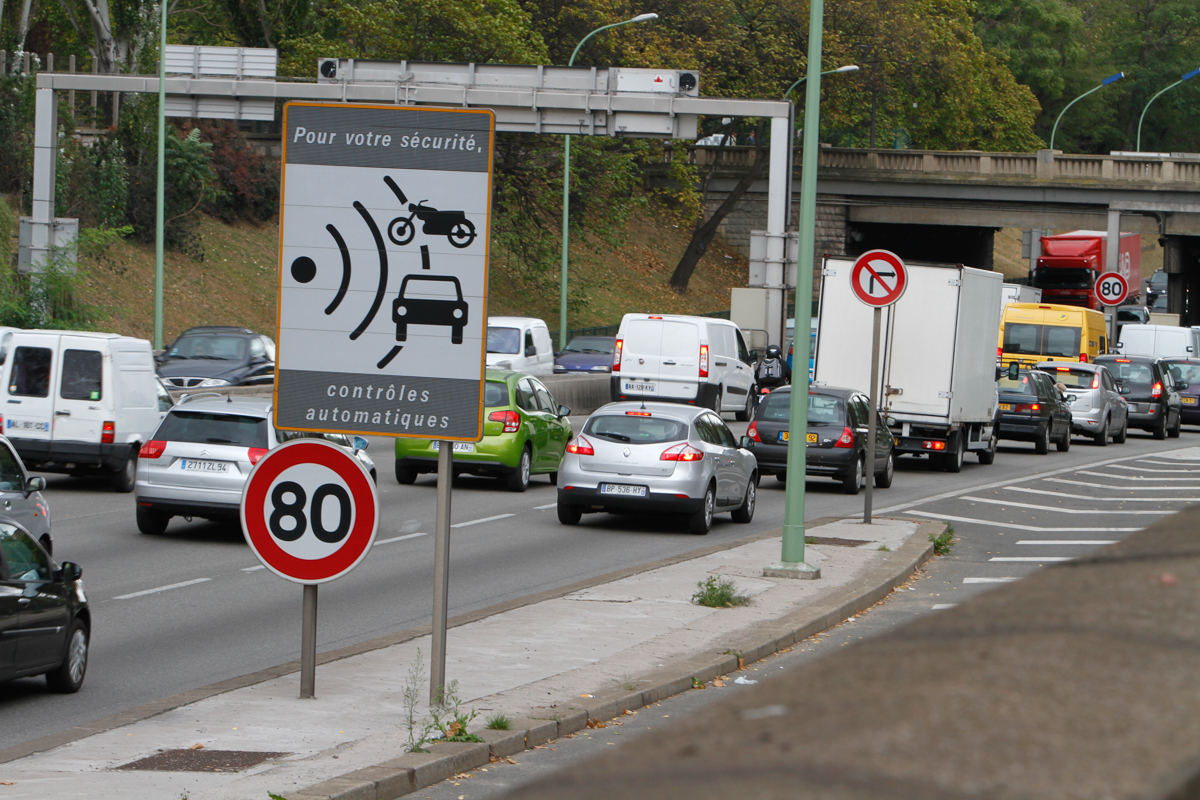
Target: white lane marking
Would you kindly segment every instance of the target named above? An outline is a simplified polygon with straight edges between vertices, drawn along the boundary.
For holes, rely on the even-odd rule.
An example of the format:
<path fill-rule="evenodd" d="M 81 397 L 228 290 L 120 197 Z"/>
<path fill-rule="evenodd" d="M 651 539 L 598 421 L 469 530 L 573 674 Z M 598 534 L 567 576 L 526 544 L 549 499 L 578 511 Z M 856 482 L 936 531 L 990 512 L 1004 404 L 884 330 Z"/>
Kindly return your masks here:
<path fill-rule="evenodd" d="M 1193 464 L 1200 469 L 1200 462 L 1193 460 L 1178 459 L 1164 460 L 1157 460 L 1145 458 L 1140 459 L 1138 463 L 1154 464 L 1164 466 L 1184 466 L 1189 464 Z"/>
<path fill-rule="evenodd" d="M 1107 468 L 1142 472 L 1165 473 L 1188 473 L 1200 476 L 1200 470 L 1194 469 L 1154 469 L 1136 466 L 1117 464 L 1112 464 Z"/>
<path fill-rule="evenodd" d="M 961 517 L 935 513 L 913 511 L 909 514 L 940 520 L 954 521 L 978 524 L 982 525 L 1035 532 L 1060 532 L 1064 533 L 1083 532 L 1135 532 L 1143 528 L 1107 528 L 1085 527 L 1043 527 L 999 522 L 988 520 Z"/>
<path fill-rule="evenodd" d="M 983 577 L 968 577 L 963 579 L 963 584 L 976 584 L 999 583 L 1005 583 L 1015 581 L 1019 579 L 1013 577 L 989 578 Z"/>
<path fill-rule="evenodd" d="M 374 544 L 378 545 L 396 542 L 421 537 L 429 534 L 422 532 L 420 532 L 400 536 L 381 540 L 376 540 Z"/>
<path fill-rule="evenodd" d="M 552 503 L 535 507 L 534 506 L 534 510 L 544 510 L 557 507 L 557 502 L 554 503 Z"/>
<path fill-rule="evenodd" d="M 1111 484 L 1104 484 L 1059 478 L 1047 478 L 1046 481 L 1093 488 L 1124 491 L 1194 491 L 1200 487 L 1190 486 L 1122 486 Z"/>
<path fill-rule="evenodd" d="M 1080 472 L 1087 467 L 1098 468 L 1119 462 L 1136 460 L 1143 456 L 1128 456 L 1102 460 L 1072 467 L 1067 467 L 1017 478 L 1013 478 L 937 494 L 879 509 L 875 513 L 879 514 L 894 513 L 939 500 L 957 497 L 972 491 L 982 491 L 1024 482 L 1033 479 L 1044 479 L 1055 476 Z M 1153 480 L 1156 478 L 1138 478 L 1121 476 L 1122 479 L 1133 480 Z M 1116 478 L 1117 476 L 1100 473 L 1084 473 L 1097 475 L 1101 477 Z M 1162 479 L 1166 480 L 1192 480 L 1190 479 Z M 1181 446 L 1178 450 L 1191 449 Z"/>
<path fill-rule="evenodd" d="M 247 572 L 252 572 L 266 569 L 265 565 L 260 565 L 247 568 L 244 568 L 240 571 Z"/>
<path fill-rule="evenodd" d="M 116 513 L 127 512 L 127 508 L 122 507 L 122 508 L 84 514 L 68 516 L 54 516 L 54 522 L 62 522 L 68 520 L 72 520 L 85 518 L 108 514 Z"/>
<path fill-rule="evenodd" d="M 1151 476 L 1137 476 L 1115 475 L 1107 473 L 1094 472 L 1085 470 L 1079 470 L 1077 474 L 1099 477 L 1111 478 L 1124 481 L 1195 481 L 1200 480 L 1200 477 L 1194 478 L 1175 478 Z"/>
<path fill-rule="evenodd" d="M 189 586 L 213 580 L 210 578 L 199 578 L 192 580 L 159 587 L 114 597 L 113 600 L 119 600 L 130 599 L 143 596 L 165 591 Z"/>
<path fill-rule="evenodd" d="M 935 604 L 932 606 L 932 610 L 943 610 L 953 608 L 957 606 L 957 603 L 944 603 L 940 604 Z"/>
<path fill-rule="evenodd" d="M 460 528 L 515 516 L 515 514 L 508 513 L 510 514 L 502 514 L 484 518 L 454 524 L 449 527 L 453 528 Z"/>
<path fill-rule="evenodd" d="M 1009 486 L 1011 487 L 1002 487 L 1006 490 L 1073 499 L 1107 502 L 1194 502 L 1193 498 L 1182 497 L 1178 498 L 1159 497 L 1155 498 L 1139 497 L 1129 498 L 1107 497 L 1098 497 L 1021 487 Z"/>
<path fill-rule="evenodd" d="M 967 496 L 962 496 L 962 500 L 1002 506 L 1035 510 L 1056 512 L 1070 514 L 1081 514 L 1088 515 L 1092 514 L 1150 515 L 1162 516 L 1164 512 L 1155 510 L 1129 510 L 1107 509 L 1071 509 L 1006 501 L 995 499 Z"/>
<path fill-rule="evenodd" d="M 1073 560 L 1073 557 L 1058 557 L 1052 556 L 1050 557 L 994 557 L 988 560 L 991 562 L 1034 562 L 1038 563 L 1045 562 L 1063 562 Z"/>
<path fill-rule="evenodd" d="M 1057 546 L 1076 545 L 1099 546 L 1115 544 L 1117 540 L 1020 540 L 1015 543 L 1018 545 L 1048 545 Z"/>

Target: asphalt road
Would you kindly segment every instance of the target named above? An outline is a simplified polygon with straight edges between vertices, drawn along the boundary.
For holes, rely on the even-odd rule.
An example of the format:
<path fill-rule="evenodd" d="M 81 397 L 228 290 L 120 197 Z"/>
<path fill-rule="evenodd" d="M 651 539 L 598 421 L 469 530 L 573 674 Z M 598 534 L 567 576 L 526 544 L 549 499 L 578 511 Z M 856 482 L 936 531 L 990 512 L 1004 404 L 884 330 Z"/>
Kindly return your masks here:
<path fill-rule="evenodd" d="M 147 702 L 298 658 L 301 588 L 263 570 L 233 527 L 174 519 L 165 536 L 149 538 L 136 531 L 133 496 L 112 493 L 103 483 L 47 475 L 57 557 L 82 563 L 94 620 L 91 661 L 85 686 L 77 696 L 50 695 L 40 678 L 6 683 L 0 701 L 0 749 L 77 725 Z M 1180 502 L 1103 503 L 1153 514 L 1116 515 L 1090 508 L 1100 489 L 1038 480 L 1037 475 L 1066 470 L 1057 480 L 1123 484 L 1126 470 L 1105 468 L 1108 479 L 1078 476 L 1096 462 L 1165 452 L 1200 443 L 1200 436 L 1186 430 L 1183 439 L 1159 442 L 1134 434 L 1126 444 L 1099 448 L 1078 439 L 1070 452 L 1036 456 L 1030 444 L 1003 445 L 994 465 L 982 466 L 971 456 L 960 475 L 932 471 L 923 460 L 900 462 L 892 489 L 876 491 L 876 511 L 892 509 L 952 520 L 960 541 L 952 556 L 930 567 L 922 583 L 959 564 L 932 583 L 911 613 L 924 613 L 993 584 L 959 578 L 1010 578 L 1037 568 L 1039 561 L 989 561 L 992 557 L 1069 556 L 1087 549 L 1082 545 L 1037 546 L 1017 544 L 1022 539 L 1110 539 L 1125 535 L 1124 530 L 1091 535 L 1048 532 L 1070 515 L 1072 527 L 1140 528 Z M 589 515 L 576 528 L 559 525 L 554 512 L 555 488 L 540 476 L 525 494 L 509 493 L 496 481 L 464 477 L 454 484 L 450 600 L 451 615 L 781 526 L 785 488 L 771 477 L 763 481 L 754 522 L 741 526 L 720 515 L 708 537 L 697 537 L 662 519 Z M 414 486 L 400 487 L 392 477 L 389 440 L 372 439 L 370 451 L 379 469 L 383 514 L 376 548 L 352 574 L 321 588 L 318 646 L 325 651 L 430 622 L 435 498 L 433 476 L 422 476 Z M 846 496 L 832 480 L 812 480 L 807 484 L 806 518 L 861 513 L 862 496 Z M 1007 480 L 1042 492 L 1044 486 L 1063 495 L 1053 497 L 991 485 Z M 1030 507 L 1059 505 L 1083 510 L 1075 515 Z M 993 528 L 990 519 L 1025 527 Z M 1163 492 L 1138 492 L 1143 499 L 1160 498 Z M 739 436 L 746 424 L 730 423 Z"/>

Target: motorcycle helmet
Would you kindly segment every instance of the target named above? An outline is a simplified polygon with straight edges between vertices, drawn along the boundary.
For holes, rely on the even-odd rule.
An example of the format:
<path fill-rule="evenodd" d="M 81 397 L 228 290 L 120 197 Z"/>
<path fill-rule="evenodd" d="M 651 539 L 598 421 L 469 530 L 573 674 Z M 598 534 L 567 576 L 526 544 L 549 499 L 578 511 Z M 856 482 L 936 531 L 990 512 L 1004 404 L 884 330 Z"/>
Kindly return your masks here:
<path fill-rule="evenodd" d="M 772 344 L 766 349 L 765 358 L 768 359 L 782 359 L 782 352 L 779 346 Z"/>

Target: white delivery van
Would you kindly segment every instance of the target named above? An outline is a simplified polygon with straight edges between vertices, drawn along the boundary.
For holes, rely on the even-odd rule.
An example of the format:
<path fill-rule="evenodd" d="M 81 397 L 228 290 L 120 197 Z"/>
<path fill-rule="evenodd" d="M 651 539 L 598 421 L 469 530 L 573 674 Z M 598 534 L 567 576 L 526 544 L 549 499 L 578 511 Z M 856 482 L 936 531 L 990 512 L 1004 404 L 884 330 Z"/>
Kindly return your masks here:
<path fill-rule="evenodd" d="M 736 324 L 728 320 L 694 316 L 625 314 L 618 331 L 610 390 L 612 400 L 649 399 L 698 405 L 720 411 L 734 411 L 740 421 L 748 421 L 753 410 L 754 367 L 742 334 Z"/>
<path fill-rule="evenodd" d="M 1121 329 L 1118 350 L 1120 354 L 1159 357 L 1198 358 L 1200 353 L 1200 330 L 1166 325 L 1146 324 L 1148 325 L 1127 325 Z"/>
<path fill-rule="evenodd" d="M 539 318 L 488 316 L 486 367 L 493 369 L 507 370 L 538 375 L 552 375 L 555 357 L 547 324 Z"/>
<path fill-rule="evenodd" d="M 97 467 L 110 472 L 115 490 L 125 492 L 133 490 L 137 453 L 157 428 L 163 413 L 161 394 L 149 341 L 114 334 L 49 330 L 9 330 L 0 335 L 0 350 L 3 356 L 0 408 L 3 430 L 29 469 L 79 475 Z"/>

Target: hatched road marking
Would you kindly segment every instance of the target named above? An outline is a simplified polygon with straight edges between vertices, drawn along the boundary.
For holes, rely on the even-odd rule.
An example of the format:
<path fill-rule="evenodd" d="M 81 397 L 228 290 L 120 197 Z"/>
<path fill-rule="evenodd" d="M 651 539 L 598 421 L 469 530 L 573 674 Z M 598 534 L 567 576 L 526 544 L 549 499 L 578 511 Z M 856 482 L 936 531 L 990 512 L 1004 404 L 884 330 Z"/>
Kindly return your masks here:
<path fill-rule="evenodd" d="M 1195 481 L 1200 480 L 1200 475 L 1194 478 L 1176 478 L 1152 476 L 1134 476 L 1118 475 L 1082 470 L 1078 470 L 1076 474 L 1100 477 L 1111 478 L 1124 481 Z M 1114 486 L 1111 488 L 1123 488 L 1118 486 Z M 1070 472 L 1070 470 L 1064 470 L 1064 472 Z"/>
<path fill-rule="evenodd" d="M 1020 540 L 1015 543 L 1018 545 L 1043 545 L 1062 546 L 1073 545 L 1096 546 L 1103 546 L 1115 544 L 1117 540 Z"/>
<path fill-rule="evenodd" d="M 1019 579 L 1015 577 L 1003 577 L 997 578 L 975 577 L 967 577 L 963 579 L 963 584 L 980 584 L 1003 583 L 1013 582 Z"/>
<path fill-rule="evenodd" d="M 1119 514 L 1124 515 L 1148 515 L 1163 516 L 1162 512 L 1155 510 L 1126 510 L 1104 509 L 1071 509 L 1047 506 L 1019 503 L 993 499 L 970 496 L 962 496 L 962 500 L 1009 507 L 1081 515 L 1091 515 L 1101 513 L 1107 515 Z"/>
<path fill-rule="evenodd" d="M 1084 532 L 1088 533 L 1097 532 L 1127 533 L 1143 530 L 1139 527 L 1119 528 L 1073 527 L 1044 527 L 1025 525 L 1014 523 L 1006 523 L 980 519 L 917 511 L 912 511 L 908 514 L 935 519 L 978 524 L 982 525 L 1035 532 L 1057 532 L 1061 533 L 1076 532 Z"/>
<path fill-rule="evenodd" d="M 1184 497 L 1176 498 L 1161 497 L 1155 498 L 1139 497 L 1129 498 L 1107 497 L 1097 497 L 1020 487 L 1002 487 L 1006 490 L 1073 499 L 1110 502 L 1193 502 L 1193 498 Z"/>
<path fill-rule="evenodd" d="M 1024 562 L 1029 563 L 1060 562 L 1071 561 L 1074 557 L 1050 556 L 1045 557 L 993 557 L 988 560 L 991 562 Z"/>
<path fill-rule="evenodd" d="M 1198 487 L 1186 486 L 1120 486 L 1112 484 L 1103 484 L 1065 479 L 1061 478 L 1046 478 L 1046 482 L 1051 482 L 1095 488 L 1124 491 L 1155 491 L 1159 490 L 1168 491 L 1193 491 Z"/>

